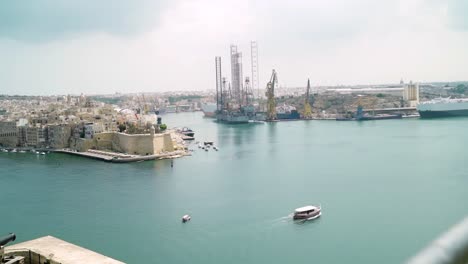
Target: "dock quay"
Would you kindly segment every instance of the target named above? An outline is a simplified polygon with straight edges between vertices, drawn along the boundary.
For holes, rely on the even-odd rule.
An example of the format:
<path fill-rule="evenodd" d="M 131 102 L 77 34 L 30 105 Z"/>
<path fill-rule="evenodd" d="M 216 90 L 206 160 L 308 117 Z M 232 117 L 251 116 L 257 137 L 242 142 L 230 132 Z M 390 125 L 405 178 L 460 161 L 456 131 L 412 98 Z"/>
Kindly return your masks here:
<path fill-rule="evenodd" d="M 64 149 L 59 150 L 55 150 L 52 152 L 62 153 L 80 156 L 104 161 L 108 162 L 119 163 L 125 163 L 143 161 L 150 160 L 163 159 L 167 159 L 176 158 L 188 155 L 185 151 L 181 151 L 165 152 L 157 154 L 149 155 L 132 155 L 120 153 L 98 150 L 94 150 L 90 149 L 84 152 L 80 152 Z"/>
<path fill-rule="evenodd" d="M 51 236 L 47 236 L 12 245 L 5 248 L 5 256 L 19 256 L 24 257 L 24 263 L 39 264 L 47 263 L 54 264 L 76 264 L 89 263 L 112 264 L 125 264 L 125 263 L 100 254 L 85 248 L 81 247 Z"/>

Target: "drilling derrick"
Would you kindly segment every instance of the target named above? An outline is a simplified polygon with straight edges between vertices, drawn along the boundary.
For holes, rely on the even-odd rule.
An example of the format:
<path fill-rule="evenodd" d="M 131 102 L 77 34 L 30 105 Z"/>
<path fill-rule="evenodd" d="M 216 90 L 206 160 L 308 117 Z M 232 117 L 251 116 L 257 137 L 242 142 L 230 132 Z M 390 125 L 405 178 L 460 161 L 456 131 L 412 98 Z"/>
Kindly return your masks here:
<path fill-rule="evenodd" d="M 304 112 L 303 117 L 306 119 L 311 119 L 312 117 L 312 109 L 309 101 L 310 89 L 310 81 L 308 78 L 307 88 L 305 96 L 304 108 Z"/>
<path fill-rule="evenodd" d="M 275 120 L 277 116 L 276 115 L 276 104 L 274 94 L 274 89 L 277 82 L 277 75 L 275 70 L 273 70 L 272 73 L 270 80 L 267 85 L 266 98 L 267 96 L 267 116 L 266 118 L 268 121 Z"/>
<path fill-rule="evenodd" d="M 250 82 L 250 78 L 248 77 L 246 77 L 245 80 L 244 88 L 243 99 L 242 101 L 244 106 L 246 106 L 252 104 L 253 100 L 253 94 L 252 87 Z"/>

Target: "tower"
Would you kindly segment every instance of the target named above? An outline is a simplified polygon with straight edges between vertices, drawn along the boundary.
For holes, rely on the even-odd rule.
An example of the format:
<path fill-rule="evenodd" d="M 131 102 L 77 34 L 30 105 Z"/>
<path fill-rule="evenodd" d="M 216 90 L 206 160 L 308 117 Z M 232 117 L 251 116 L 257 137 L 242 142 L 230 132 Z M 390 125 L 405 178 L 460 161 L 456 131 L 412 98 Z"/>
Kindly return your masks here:
<path fill-rule="evenodd" d="M 232 94 L 232 98 L 235 102 L 240 103 L 241 99 L 242 83 L 243 78 L 242 69 L 242 53 L 238 52 L 237 50 L 237 46 L 233 45 L 232 44 L 230 48 L 231 52 L 231 72 Z"/>
<path fill-rule="evenodd" d="M 253 91 L 257 90 L 258 94 L 257 93 L 257 97 L 259 97 L 259 78 L 258 59 L 258 46 L 256 41 L 251 41 L 251 73 L 252 78 L 251 83 L 252 91 Z"/>
<path fill-rule="evenodd" d="M 403 100 L 408 101 L 410 107 L 416 107 L 416 106 L 419 102 L 419 85 L 416 83 L 415 85 L 411 80 L 410 83 L 405 86 L 403 92 Z"/>
<path fill-rule="evenodd" d="M 216 81 L 216 97 L 217 109 L 218 111 L 222 109 L 223 103 L 223 91 L 222 82 L 221 61 L 221 57 L 217 56 L 216 58 L 215 56 L 215 61 Z"/>

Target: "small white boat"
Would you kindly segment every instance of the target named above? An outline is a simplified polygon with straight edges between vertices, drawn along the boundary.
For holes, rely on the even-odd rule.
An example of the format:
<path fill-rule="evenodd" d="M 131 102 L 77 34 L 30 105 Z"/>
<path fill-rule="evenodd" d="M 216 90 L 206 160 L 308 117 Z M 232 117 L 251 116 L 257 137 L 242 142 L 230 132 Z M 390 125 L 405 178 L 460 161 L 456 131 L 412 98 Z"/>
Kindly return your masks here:
<path fill-rule="evenodd" d="M 316 206 L 308 205 L 310 206 L 306 206 L 299 208 L 295 209 L 293 217 L 294 220 L 313 220 L 321 216 L 321 206 Z"/>
<path fill-rule="evenodd" d="M 6 149 L 1 149 L 1 152 L 7 153 L 9 151 Z"/>
<path fill-rule="evenodd" d="M 20 150 L 19 153 L 26 153 L 26 151 L 24 150 Z"/>
<path fill-rule="evenodd" d="M 15 149 L 13 149 L 9 152 L 16 153 L 18 151 Z"/>
<path fill-rule="evenodd" d="M 191 217 L 188 215 L 184 215 L 182 218 L 182 222 L 184 223 L 191 220 Z"/>
<path fill-rule="evenodd" d="M 44 152 L 39 153 L 42 155 L 46 155 L 46 153 Z"/>

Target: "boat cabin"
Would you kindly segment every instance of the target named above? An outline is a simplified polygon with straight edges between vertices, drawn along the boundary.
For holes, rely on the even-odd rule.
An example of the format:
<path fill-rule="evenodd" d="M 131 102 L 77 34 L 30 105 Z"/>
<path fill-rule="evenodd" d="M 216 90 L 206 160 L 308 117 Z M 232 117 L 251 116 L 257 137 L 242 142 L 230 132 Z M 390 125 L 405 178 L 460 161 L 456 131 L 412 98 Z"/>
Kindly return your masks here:
<path fill-rule="evenodd" d="M 301 214 L 312 213 L 313 211 L 319 209 L 315 206 L 306 206 L 299 208 L 295 209 L 295 214 Z"/>
<path fill-rule="evenodd" d="M 321 214 L 321 207 L 319 206 L 306 206 L 299 208 L 295 209 L 293 219 L 304 219 L 311 220 L 316 218 L 320 216 Z"/>

